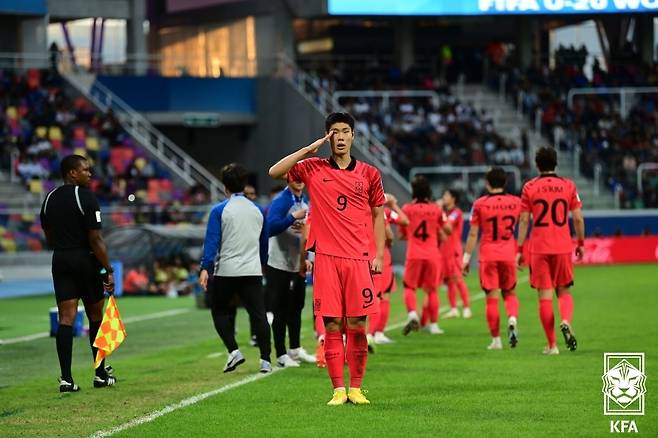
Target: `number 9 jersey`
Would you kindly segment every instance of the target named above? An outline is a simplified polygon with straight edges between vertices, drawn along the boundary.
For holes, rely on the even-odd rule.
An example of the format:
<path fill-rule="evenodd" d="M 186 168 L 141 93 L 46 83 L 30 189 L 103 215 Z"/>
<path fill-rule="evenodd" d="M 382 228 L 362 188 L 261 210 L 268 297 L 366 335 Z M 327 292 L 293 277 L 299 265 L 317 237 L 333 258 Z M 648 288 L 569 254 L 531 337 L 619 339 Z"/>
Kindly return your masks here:
<path fill-rule="evenodd" d="M 582 204 L 577 192 L 575 183 L 569 179 L 560 177 L 554 174 L 543 174 L 528 181 L 523 187 L 521 199 L 521 211 L 530 213 L 532 217 L 532 226 L 530 244 L 530 252 L 536 254 L 565 254 L 572 252 L 573 246 L 568 219 L 570 211 L 581 208 Z"/>

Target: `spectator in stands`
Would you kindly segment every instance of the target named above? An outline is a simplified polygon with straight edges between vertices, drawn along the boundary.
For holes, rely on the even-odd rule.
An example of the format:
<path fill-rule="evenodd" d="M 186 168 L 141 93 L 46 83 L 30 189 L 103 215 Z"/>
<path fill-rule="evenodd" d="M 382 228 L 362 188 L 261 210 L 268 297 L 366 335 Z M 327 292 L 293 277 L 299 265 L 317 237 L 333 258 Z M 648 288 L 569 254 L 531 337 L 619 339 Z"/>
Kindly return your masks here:
<path fill-rule="evenodd" d="M 149 280 L 148 273 L 144 265 L 139 265 L 138 267 L 129 269 L 124 279 L 123 286 L 123 292 L 128 295 L 144 295 L 155 292 L 155 288 L 151 289 L 149 286 Z"/>

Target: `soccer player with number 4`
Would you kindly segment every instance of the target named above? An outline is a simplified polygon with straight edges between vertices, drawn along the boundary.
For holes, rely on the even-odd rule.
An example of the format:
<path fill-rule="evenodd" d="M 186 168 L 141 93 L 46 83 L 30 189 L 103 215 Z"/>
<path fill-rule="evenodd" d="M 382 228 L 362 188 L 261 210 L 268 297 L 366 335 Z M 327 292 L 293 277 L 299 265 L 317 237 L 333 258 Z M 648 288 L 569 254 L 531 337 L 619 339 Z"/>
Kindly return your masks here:
<path fill-rule="evenodd" d="M 536 153 L 535 162 L 540 174 L 526 183 L 522 191 L 522 202 L 517 245 L 517 266 L 521 266 L 523 262 L 522 248 L 527 234 L 530 215 L 533 218 L 529 247 L 530 285 L 539 292 L 539 315 L 548 343 L 543 352 L 548 355 L 559 354 L 555 335 L 552 297 L 555 290 L 557 294 L 562 321 L 560 328 L 569 350 L 576 351 L 577 343 L 572 327 L 573 299 L 569 289 L 574 283 L 572 254 L 573 248 L 568 218 L 571 213 L 578 242 L 574 252 L 578 260 L 583 259 L 585 227 L 581 209 L 582 205 L 574 181 L 558 176 L 555 171 L 557 164 L 557 154 L 554 148 L 542 147 Z"/>
<path fill-rule="evenodd" d="M 430 323 L 428 331 L 432 334 L 444 334 L 438 325 L 439 297 L 437 292 L 442 266 L 439 248 L 440 231 L 444 223 L 444 215 L 442 209 L 431 200 L 432 194 L 430 184 L 424 176 L 416 176 L 411 183 L 413 201 L 404 205 L 402 209 L 409 219 L 408 229 L 401 233 L 408 242 L 403 281 L 404 285 L 404 299 L 408 314 L 407 322 L 403 330 L 405 337 L 412 331 L 418 331 L 420 325 L 417 312 L 416 293 L 417 288 L 423 288 L 427 295 L 427 312 Z"/>
<path fill-rule="evenodd" d="M 285 157 L 270 168 L 269 173 L 274 179 L 287 175 L 288 181 L 304 182 L 311 198 L 313 222 L 307 246 L 315 249 L 314 284 L 313 296 L 314 314 L 323 317 L 326 331 L 324 343 L 326 365 L 334 388 L 333 398 L 327 403 L 333 406 L 351 402 L 355 404 L 370 404 L 361 390 L 361 384 L 365 371 L 368 353 L 366 330 L 366 317 L 379 311 L 372 275 L 381 274 L 384 261 L 385 233 L 384 208 L 385 199 L 380 173 L 376 168 L 353 158 L 350 153 L 354 135 L 354 119 L 348 113 L 331 113 L 325 120 L 325 136 Z M 312 157 L 325 142 L 330 142 L 332 155 L 328 158 Z M 350 375 L 350 389 L 346 392 L 343 373 L 346 358 Z M 347 333 L 347 347 L 343 343 L 342 332 Z M 370 236 L 374 236 L 375 246 L 370 243 Z M 376 253 L 372 254 L 372 247 L 376 247 Z"/>
<path fill-rule="evenodd" d="M 479 272 L 480 284 L 486 295 L 486 317 L 492 338 L 488 350 L 502 350 L 502 344 L 500 336 L 498 303 L 502 291 L 508 320 L 508 338 L 511 348 L 516 347 L 518 340 L 517 324 L 519 304 L 515 291 L 517 281 L 515 261 L 516 251 L 514 233 L 521 209 L 521 201 L 519 197 L 504 192 L 507 178 L 505 171 L 499 167 L 494 167 L 486 173 L 486 187 L 488 194 L 477 199 L 473 204 L 470 217 L 470 228 L 462 263 L 462 268 L 465 275 L 468 273 L 471 256 L 477 242 L 480 230 L 482 235 L 479 253 Z"/>

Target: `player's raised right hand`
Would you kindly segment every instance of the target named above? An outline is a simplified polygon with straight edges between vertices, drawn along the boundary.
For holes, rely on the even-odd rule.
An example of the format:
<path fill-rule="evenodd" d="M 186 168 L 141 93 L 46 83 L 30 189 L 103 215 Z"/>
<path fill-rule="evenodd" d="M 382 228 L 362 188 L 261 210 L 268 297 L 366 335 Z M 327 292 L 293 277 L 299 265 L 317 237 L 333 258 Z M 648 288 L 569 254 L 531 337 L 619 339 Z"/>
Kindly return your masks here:
<path fill-rule="evenodd" d="M 317 153 L 317 152 L 322 145 L 323 143 L 328 142 L 333 135 L 334 134 L 333 130 L 326 135 L 307 146 L 306 149 L 307 154 L 313 154 Z"/>

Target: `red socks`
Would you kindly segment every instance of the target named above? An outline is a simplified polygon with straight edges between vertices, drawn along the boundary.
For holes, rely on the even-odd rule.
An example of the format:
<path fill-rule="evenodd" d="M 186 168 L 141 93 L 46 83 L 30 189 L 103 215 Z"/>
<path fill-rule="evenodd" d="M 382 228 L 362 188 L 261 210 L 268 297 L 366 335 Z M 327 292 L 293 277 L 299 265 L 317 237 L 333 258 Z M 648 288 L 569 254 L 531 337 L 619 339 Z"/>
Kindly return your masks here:
<path fill-rule="evenodd" d="M 490 332 L 493 337 L 499 337 L 500 332 L 499 327 L 500 319 L 498 307 L 498 298 L 486 298 L 486 317 Z"/>
<path fill-rule="evenodd" d="M 340 331 L 333 332 L 328 330 L 325 335 L 324 348 L 328 373 L 334 388 L 345 387 L 344 378 L 344 373 L 345 351 L 342 334 Z M 365 343 L 366 352 L 367 354 L 367 342 L 364 329 L 362 329 L 363 333 L 363 339 Z M 349 344 L 349 328 L 348 330 L 348 346 Z"/>
<path fill-rule="evenodd" d="M 375 330 L 379 332 L 384 332 L 389 318 L 390 310 L 390 300 L 380 300 L 380 306 L 379 319 L 378 324 Z"/>
<path fill-rule="evenodd" d="M 562 319 L 570 324 L 572 320 L 573 312 L 574 305 L 572 296 L 569 291 L 563 291 L 558 296 L 558 300 L 559 308 Z"/>
<path fill-rule="evenodd" d="M 512 292 L 504 296 L 504 301 L 506 312 L 508 317 L 514 317 L 518 319 L 519 307 L 519 303 L 518 298 L 516 294 Z"/>
<path fill-rule="evenodd" d="M 554 347 L 556 344 L 556 338 L 554 328 L 554 319 L 552 299 L 539 299 L 539 316 L 547 338 L 549 347 Z"/>
<path fill-rule="evenodd" d="M 464 279 L 460 276 L 457 281 L 457 283 L 460 293 L 462 301 L 462 304 L 464 308 L 469 308 L 470 306 L 470 302 L 469 291 L 465 283 Z"/>
<path fill-rule="evenodd" d="M 351 328 L 347 327 L 347 359 L 350 376 L 350 388 L 360 388 L 365 372 L 368 354 L 366 333 L 364 328 Z M 337 388 L 337 385 L 332 376 L 332 381 Z M 329 365 L 329 360 L 326 361 Z M 341 379 L 342 381 L 342 372 Z M 330 375 L 331 378 L 331 370 Z"/>
<path fill-rule="evenodd" d="M 427 298 L 428 311 L 430 322 L 435 323 L 438 321 L 439 305 L 439 298 L 438 294 L 436 290 L 430 290 L 427 294 L 428 300 Z M 423 316 L 426 314 L 423 312 Z"/>
<path fill-rule="evenodd" d="M 451 280 L 447 282 L 447 292 L 449 304 L 451 308 L 457 308 L 457 286 L 456 281 L 452 280 Z"/>
<path fill-rule="evenodd" d="M 413 289 L 405 287 L 404 290 L 404 299 L 406 307 L 406 308 L 408 312 L 415 311 L 417 307 L 415 289 Z"/>

